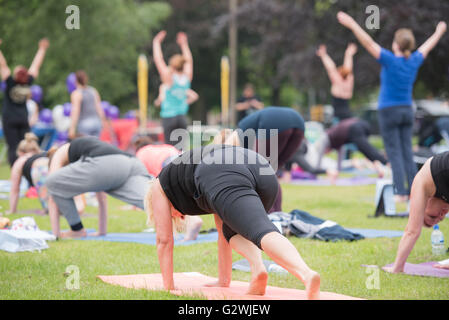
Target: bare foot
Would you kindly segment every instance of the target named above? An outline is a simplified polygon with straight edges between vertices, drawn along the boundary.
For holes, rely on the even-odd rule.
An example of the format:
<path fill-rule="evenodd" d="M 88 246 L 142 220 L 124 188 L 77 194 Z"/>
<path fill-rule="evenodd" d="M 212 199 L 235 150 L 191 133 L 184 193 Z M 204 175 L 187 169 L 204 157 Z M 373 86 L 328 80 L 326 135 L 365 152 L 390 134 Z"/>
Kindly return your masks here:
<path fill-rule="evenodd" d="M 62 232 L 60 234 L 60 238 L 75 238 L 86 237 L 87 235 L 87 231 L 86 233 L 85 229 L 82 229 L 78 231 L 71 231 L 73 230 Z"/>
<path fill-rule="evenodd" d="M 317 272 L 312 272 L 310 276 L 305 280 L 306 292 L 308 301 L 309 300 L 319 300 L 320 298 L 320 276 Z"/>
<path fill-rule="evenodd" d="M 247 294 L 254 295 L 263 295 L 265 294 L 268 278 L 268 274 L 265 270 L 260 272 L 259 272 L 252 277 L 247 293 Z"/>

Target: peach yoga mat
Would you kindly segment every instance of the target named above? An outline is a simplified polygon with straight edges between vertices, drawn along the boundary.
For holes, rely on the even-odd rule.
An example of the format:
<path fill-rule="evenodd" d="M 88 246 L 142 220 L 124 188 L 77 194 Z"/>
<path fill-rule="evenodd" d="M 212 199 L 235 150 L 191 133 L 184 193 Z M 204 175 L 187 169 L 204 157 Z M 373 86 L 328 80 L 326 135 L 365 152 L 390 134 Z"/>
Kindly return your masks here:
<path fill-rule="evenodd" d="M 266 294 L 263 296 L 249 295 L 245 294 L 248 288 L 248 283 L 240 281 L 232 281 L 230 288 L 208 287 L 203 286 L 218 279 L 193 272 L 189 273 L 174 273 L 174 279 L 175 285 L 178 289 L 170 292 L 177 295 L 192 295 L 200 297 L 204 297 L 210 300 L 306 300 L 306 292 L 303 290 L 267 286 Z M 156 290 L 163 290 L 162 278 L 161 274 L 140 274 L 136 275 L 113 275 L 109 276 L 99 275 L 98 278 L 107 283 L 121 286 L 126 288 Z M 361 299 L 345 295 L 327 292 L 321 292 L 320 297 L 321 300 L 361 300 Z"/>

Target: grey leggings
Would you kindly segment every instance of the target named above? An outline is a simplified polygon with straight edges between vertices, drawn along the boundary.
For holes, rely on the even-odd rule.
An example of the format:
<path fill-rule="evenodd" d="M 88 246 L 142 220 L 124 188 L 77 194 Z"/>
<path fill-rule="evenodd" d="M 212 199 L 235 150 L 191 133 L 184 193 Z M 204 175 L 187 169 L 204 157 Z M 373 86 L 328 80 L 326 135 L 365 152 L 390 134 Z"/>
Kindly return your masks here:
<path fill-rule="evenodd" d="M 144 165 L 138 159 L 122 155 L 108 155 L 94 158 L 89 157 L 82 158 L 78 161 L 68 165 L 49 175 L 46 181 L 48 191 L 57 205 L 59 210 L 67 220 L 72 230 L 79 230 L 83 228 L 80 217 L 73 198 L 78 195 L 88 192 L 105 192 L 113 197 L 143 209 L 143 200 L 149 185 L 151 177 L 148 173 Z"/>

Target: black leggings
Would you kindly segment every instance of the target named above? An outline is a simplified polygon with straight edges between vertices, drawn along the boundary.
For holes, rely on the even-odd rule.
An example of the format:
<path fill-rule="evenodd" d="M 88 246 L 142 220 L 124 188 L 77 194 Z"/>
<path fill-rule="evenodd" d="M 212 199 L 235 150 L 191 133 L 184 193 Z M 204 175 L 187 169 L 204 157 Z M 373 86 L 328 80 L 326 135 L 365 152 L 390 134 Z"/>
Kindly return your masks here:
<path fill-rule="evenodd" d="M 345 99 L 337 98 L 333 96 L 332 97 L 332 105 L 334 109 L 334 117 L 338 119 L 340 121 L 353 117 L 352 113 L 349 106 L 349 100 Z"/>
<path fill-rule="evenodd" d="M 11 167 L 17 159 L 17 148 L 19 144 L 24 138 L 26 133 L 30 131 L 30 128 L 28 122 L 24 123 L 10 123 L 7 118 L 2 121 L 3 126 L 3 130 L 6 142 L 8 146 L 8 161 Z"/>
<path fill-rule="evenodd" d="M 348 141 L 354 143 L 362 154 L 371 161 L 380 161 L 383 165 L 387 164 L 387 160 L 375 147 L 370 144 L 368 139 L 370 132 L 368 124 L 362 121 L 353 124 L 349 129 L 348 137 Z"/>
<path fill-rule="evenodd" d="M 269 140 L 263 140 L 261 139 L 257 140 L 256 151 L 259 152 L 261 143 L 265 145 L 266 154 L 270 156 L 271 160 L 274 160 L 270 163 L 275 170 L 281 169 L 285 166 L 287 162 L 294 154 L 300 145 L 304 137 L 304 131 L 300 129 L 296 128 L 291 128 L 281 132 L 277 135 L 278 149 L 278 154 L 274 157 L 271 155 L 270 146 L 271 145 Z M 279 191 L 276 198 L 275 202 L 273 206 L 268 212 L 277 212 L 282 211 L 282 190 L 279 184 Z"/>
<path fill-rule="evenodd" d="M 223 222 L 223 234 L 228 242 L 234 235 L 239 234 L 256 245 L 261 249 L 261 240 L 266 234 L 279 231 L 270 220 L 267 215 L 268 210 L 272 207 L 278 192 L 278 183 L 274 171 L 270 168 L 271 174 L 261 174 L 259 165 L 219 164 L 207 165 L 199 164 L 195 171 L 195 183 L 199 192 L 196 198 L 197 202 L 211 209 L 220 217 Z"/>
<path fill-rule="evenodd" d="M 162 118 L 162 127 L 163 125 L 165 144 L 169 144 L 174 146 L 180 142 L 179 140 L 170 140 L 170 136 L 173 131 L 177 129 L 187 129 L 187 121 L 185 116 L 183 115 L 178 115 L 178 116 L 167 118 Z"/>

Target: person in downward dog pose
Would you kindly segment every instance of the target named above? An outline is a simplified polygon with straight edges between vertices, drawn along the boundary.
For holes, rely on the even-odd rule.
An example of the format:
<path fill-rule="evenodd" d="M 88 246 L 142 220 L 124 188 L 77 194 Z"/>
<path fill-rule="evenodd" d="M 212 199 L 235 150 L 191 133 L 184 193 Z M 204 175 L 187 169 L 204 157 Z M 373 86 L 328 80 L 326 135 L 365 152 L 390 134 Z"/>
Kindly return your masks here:
<path fill-rule="evenodd" d="M 87 192 L 96 192 L 99 203 L 99 229 L 97 235 L 105 235 L 107 231 L 107 203 L 106 194 L 142 209 L 145 207 L 143 202 L 149 182 L 153 177 L 149 175 L 144 165 L 136 158 L 107 143 L 101 141 L 94 137 L 81 137 L 60 147 L 49 154 L 50 161 L 49 172 L 46 182 L 47 189 L 50 195 L 49 210 L 53 234 L 58 237 L 82 237 L 87 235 L 76 207 L 74 197 Z M 59 225 L 59 212 L 66 218 L 71 230 L 66 232 L 61 232 Z"/>
<path fill-rule="evenodd" d="M 353 64 L 353 57 L 357 52 L 357 46 L 351 42 L 345 51 L 344 62 L 342 66 L 337 67 L 332 58 L 328 55 L 327 50 L 325 45 L 321 45 L 317 51 L 317 56 L 321 58 L 323 64 L 327 72 L 331 85 L 332 105 L 334 109 L 334 116 L 340 121 L 352 117 L 352 113 L 350 109 L 349 102 L 352 98 L 354 85 Z"/>
<path fill-rule="evenodd" d="M 250 262 L 252 275 L 247 294 L 263 295 L 266 289 L 268 274 L 262 260 L 261 250 L 305 284 L 308 299 L 319 299 L 320 275 L 308 267 L 292 243 L 285 238 L 267 216 L 267 212 L 273 205 L 279 186 L 275 173 L 265 158 L 251 150 L 228 145 L 211 145 L 200 148 L 196 148 L 182 154 L 162 170 L 158 178 L 152 182 L 145 199 L 145 205 L 149 221 L 155 225 L 157 236 L 157 251 L 165 290 L 175 290 L 173 275 L 173 228 L 180 230 L 186 216 L 213 214 L 219 235 L 218 244 L 218 281 L 207 286 L 229 287 L 232 273 L 232 248 Z"/>
<path fill-rule="evenodd" d="M 354 143 L 359 151 L 370 161 L 372 162 L 379 177 L 382 178 L 386 171 L 387 160 L 374 146 L 369 143 L 370 127 L 367 122 L 358 118 L 349 118 L 340 122 L 329 129 L 326 132 L 315 144 L 316 149 L 319 155 L 318 168 L 321 164 L 321 160 L 326 153 L 333 149 L 338 151 L 344 144 L 350 143 Z"/>
<path fill-rule="evenodd" d="M 431 227 L 441 222 L 449 211 L 449 152 L 445 152 L 428 159 L 417 174 L 413 182 L 411 190 L 409 219 L 403 236 L 400 241 L 395 261 L 392 267 L 384 267 L 383 269 L 388 272 L 395 273 L 403 272 L 406 261 L 418 239 L 421 233 L 423 227 Z M 436 267 L 449 269 L 449 265 L 444 266 L 434 265 Z"/>

